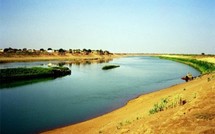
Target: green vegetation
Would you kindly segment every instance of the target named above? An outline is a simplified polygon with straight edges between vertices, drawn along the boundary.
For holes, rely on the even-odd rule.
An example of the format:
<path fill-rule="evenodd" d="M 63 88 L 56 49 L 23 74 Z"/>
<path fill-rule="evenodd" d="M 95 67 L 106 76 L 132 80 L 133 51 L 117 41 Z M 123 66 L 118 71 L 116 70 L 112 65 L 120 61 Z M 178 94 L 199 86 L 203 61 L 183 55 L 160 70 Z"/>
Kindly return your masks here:
<path fill-rule="evenodd" d="M 0 81 L 4 81 L 9 82 L 20 80 L 25 80 L 35 78 L 40 78 L 57 77 L 64 76 L 70 74 L 71 74 L 71 70 L 69 68 L 65 67 L 53 67 L 49 68 L 37 67 L 33 67 L 31 68 L 13 68 L 1 69 L 0 72 Z"/>
<path fill-rule="evenodd" d="M 215 64 L 207 62 L 194 59 L 183 58 L 167 57 L 160 56 L 160 58 L 165 59 L 171 60 L 182 63 L 189 65 L 195 68 L 201 72 L 203 74 L 209 73 L 215 71 Z"/>
<path fill-rule="evenodd" d="M 118 122 L 117 129 L 121 129 L 122 126 L 124 126 L 128 125 L 132 123 L 132 121 L 128 120 L 123 120 L 125 121 L 121 121 L 119 124 Z"/>
<path fill-rule="evenodd" d="M 115 68 L 120 67 L 119 65 L 107 65 L 102 68 L 103 70 L 107 70 Z"/>
<path fill-rule="evenodd" d="M 182 105 L 184 105 L 186 102 L 185 98 L 184 100 L 181 94 L 179 94 L 171 98 L 170 97 L 162 98 L 160 102 L 155 104 L 154 104 L 153 108 L 149 110 L 149 114 L 154 114 L 160 111 L 163 111 L 167 109 L 176 107 Z"/>
<path fill-rule="evenodd" d="M 96 50 L 86 49 L 84 48 L 83 50 L 79 49 L 70 49 L 66 50 L 62 48 L 58 49 L 56 49 L 48 48 L 47 50 L 43 48 L 39 49 L 40 50 L 32 49 L 25 48 L 21 49 L 13 48 L 10 47 L 8 48 L 1 49 L 4 50 L 0 52 L 0 55 L 3 56 L 7 57 L 11 57 L 19 55 L 19 56 L 22 55 L 34 56 L 45 55 L 63 55 L 69 54 L 80 55 L 99 54 L 97 55 L 113 55 L 113 53 L 108 52 L 110 51 L 104 50 Z"/>
<path fill-rule="evenodd" d="M 148 111 L 150 112 L 148 113 L 152 114 L 156 113 L 160 111 L 165 111 L 163 110 L 167 108 L 168 98 L 165 98 L 160 100 L 162 101 L 159 103 L 154 104 L 154 107 Z"/>

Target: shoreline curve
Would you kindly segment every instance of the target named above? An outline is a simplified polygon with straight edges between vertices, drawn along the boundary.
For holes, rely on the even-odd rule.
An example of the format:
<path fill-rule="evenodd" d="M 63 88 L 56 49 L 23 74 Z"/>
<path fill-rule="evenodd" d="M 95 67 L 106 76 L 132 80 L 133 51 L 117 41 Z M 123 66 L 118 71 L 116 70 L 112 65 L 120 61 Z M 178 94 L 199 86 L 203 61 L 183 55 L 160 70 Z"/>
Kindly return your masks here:
<path fill-rule="evenodd" d="M 215 116 L 211 113 L 215 111 L 215 103 L 207 104 L 209 109 L 202 108 L 198 111 L 195 110 L 195 107 L 199 105 L 200 102 L 205 102 L 208 98 L 210 102 L 214 96 L 215 92 L 215 73 L 211 73 L 209 74 L 203 75 L 199 77 L 194 80 L 189 82 L 176 85 L 154 92 L 142 95 L 129 101 L 126 105 L 109 113 L 103 115 L 83 122 L 44 132 L 44 134 L 67 133 L 112 133 L 122 133 L 126 132 L 126 133 L 142 131 L 153 133 L 156 132 L 155 130 L 160 128 L 155 126 L 160 126 L 161 131 L 168 132 L 168 129 L 162 129 L 162 123 L 166 123 L 166 119 L 171 120 L 166 124 L 175 126 L 171 121 L 180 121 L 183 116 L 189 119 L 190 113 L 192 116 L 197 114 L 202 112 L 211 111 L 210 116 L 214 117 L 212 120 L 205 120 L 207 123 L 206 128 L 197 130 L 200 132 L 207 128 L 212 130 L 210 131 L 215 130 L 215 127 L 208 125 L 215 123 Z M 163 98 L 168 96 L 173 97 L 179 94 L 182 94 L 184 99 L 188 102 L 185 105 L 162 111 L 152 115 L 149 114 L 149 110 L 158 102 Z M 177 126 L 177 129 L 173 130 L 176 132 L 182 132 L 183 127 Z M 191 123 L 197 123 L 196 127 L 198 127 L 198 120 L 191 119 L 194 121 Z M 159 123 L 157 119 L 165 121 Z M 212 94 L 211 99 L 207 94 Z M 192 94 L 196 94 L 195 98 Z M 194 109 L 192 113 L 190 109 Z M 187 114 L 181 114 L 185 112 Z"/>

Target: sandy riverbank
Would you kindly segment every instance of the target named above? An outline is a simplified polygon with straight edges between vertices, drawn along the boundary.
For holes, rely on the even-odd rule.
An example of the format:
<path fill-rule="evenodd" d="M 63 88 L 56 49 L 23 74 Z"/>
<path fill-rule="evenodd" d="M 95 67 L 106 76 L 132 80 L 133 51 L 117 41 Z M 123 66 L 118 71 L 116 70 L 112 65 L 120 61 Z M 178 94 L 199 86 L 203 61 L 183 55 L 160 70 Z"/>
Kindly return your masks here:
<path fill-rule="evenodd" d="M 10 57 L 2 56 L 0 56 L 0 63 L 11 62 L 29 61 L 45 61 L 56 60 L 60 60 L 77 61 L 83 61 L 83 62 L 87 60 L 93 60 L 91 61 L 100 60 L 109 60 L 115 58 L 123 57 L 125 55 L 112 54 L 114 55 L 100 55 L 96 54 L 82 55 L 73 55 L 69 54 L 63 55 L 53 54 L 51 55 L 37 55 L 39 56 L 35 55 L 29 56 L 23 55 L 19 56 L 21 55 L 14 55 Z"/>
<path fill-rule="evenodd" d="M 123 107 L 110 113 L 104 115 L 84 122 L 69 126 L 45 132 L 46 134 L 61 133 L 67 134 L 72 133 L 76 134 L 76 133 L 80 134 L 117 133 L 169 133 L 215 133 L 215 81 L 215 72 L 210 74 L 204 75 L 192 81 L 185 83 L 177 85 L 155 92 L 149 94 L 143 95 L 135 99 L 130 101 Z M 149 110 L 158 102 L 163 98 L 169 98 L 173 100 L 175 97 L 180 95 L 186 103 L 154 114 L 149 115 Z"/>

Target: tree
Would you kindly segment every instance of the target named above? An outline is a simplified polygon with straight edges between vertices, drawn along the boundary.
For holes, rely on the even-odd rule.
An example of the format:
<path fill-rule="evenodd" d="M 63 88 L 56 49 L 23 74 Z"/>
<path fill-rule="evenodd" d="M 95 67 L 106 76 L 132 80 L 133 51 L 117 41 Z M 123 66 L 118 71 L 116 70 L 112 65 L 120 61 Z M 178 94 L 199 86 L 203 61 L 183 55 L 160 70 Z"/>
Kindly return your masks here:
<path fill-rule="evenodd" d="M 89 53 L 87 49 L 83 49 L 82 53 L 83 51 L 83 54 L 88 55 Z"/>
<path fill-rule="evenodd" d="M 46 51 L 42 48 L 39 50 L 42 52 Z"/>
<path fill-rule="evenodd" d="M 60 48 L 59 51 L 58 51 L 60 55 L 64 55 L 66 51 L 64 49 Z"/>
<path fill-rule="evenodd" d="M 50 54 L 54 52 L 52 49 L 53 48 L 48 48 L 47 50 L 48 54 L 49 52 Z"/>
<path fill-rule="evenodd" d="M 109 51 L 105 50 L 104 53 L 105 55 L 109 55 L 111 53 Z"/>
<path fill-rule="evenodd" d="M 78 54 L 82 51 L 79 49 L 75 49 L 74 52 Z"/>
<path fill-rule="evenodd" d="M 9 53 L 7 52 L 12 53 L 14 52 L 14 53 L 19 49 L 14 49 L 10 47 L 8 48 L 6 48 L 2 51 L 4 52 L 6 52 Z"/>
<path fill-rule="evenodd" d="M 23 48 L 23 52 L 26 52 L 27 50 L 27 48 Z"/>
<path fill-rule="evenodd" d="M 71 49 L 69 49 L 69 53 L 73 53 L 73 50 Z"/>
<path fill-rule="evenodd" d="M 65 50 L 61 48 L 60 47 L 59 52 L 65 52 Z"/>
<path fill-rule="evenodd" d="M 103 55 L 104 54 L 103 50 L 100 49 L 99 52 L 100 55 Z"/>
<path fill-rule="evenodd" d="M 10 49 L 8 48 L 6 48 L 2 51 L 7 52 L 9 52 Z"/>

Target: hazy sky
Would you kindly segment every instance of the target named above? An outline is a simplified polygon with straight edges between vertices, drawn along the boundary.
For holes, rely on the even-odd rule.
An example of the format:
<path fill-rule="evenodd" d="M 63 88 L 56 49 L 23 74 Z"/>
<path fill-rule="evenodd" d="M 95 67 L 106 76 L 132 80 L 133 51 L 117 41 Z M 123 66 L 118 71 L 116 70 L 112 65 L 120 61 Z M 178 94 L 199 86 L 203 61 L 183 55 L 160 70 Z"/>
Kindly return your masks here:
<path fill-rule="evenodd" d="M 215 0 L 0 0 L 0 48 L 12 47 L 17 48 L 34 48 L 38 49 L 42 48 L 46 49 L 50 47 L 56 49 L 62 48 L 66 49 L 73 48 L 105 49 L 114 52 L 139 52 L 186 53 L 199 53 L 203 52 L 208 53 L 215 54 Z"/>

